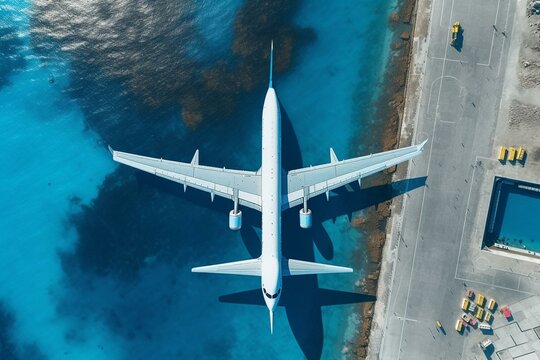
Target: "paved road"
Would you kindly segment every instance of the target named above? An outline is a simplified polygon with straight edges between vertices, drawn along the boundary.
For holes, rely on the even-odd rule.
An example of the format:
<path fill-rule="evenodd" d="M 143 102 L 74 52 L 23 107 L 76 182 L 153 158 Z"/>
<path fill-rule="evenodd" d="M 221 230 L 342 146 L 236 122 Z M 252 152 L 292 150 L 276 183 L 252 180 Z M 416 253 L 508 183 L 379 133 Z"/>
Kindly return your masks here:
<path fill-rule="evenodd" d="M 430 139 L 424 154 L 409 165 L 409 178 L 428 175 L 426 187 L 411 192 L 405 197 L 403 221 L 392 233 L 400 237 L 397 262 L 394 268 L 391 292 L 387 308 L 386 325 L 379 357 L 383 359 L 451 359 L 472 358 L 468 353 L 467 336 L 460 336 L 455 332 L 454 327 L 465 286 L 486 292 L 510 302 L 527 297 L 527 293 L 494 285 L 493 280 L 483 282 L 481 273 L 470 279 L 458 267 L 462 241 L 467 241 L 467 236 L 463 237 L 468 210 L 477 202 L 480 195 L 471 190 L 471 181 L 477 156 L 492 157 L 493 138 L 501 96 L 506 64 L 516 5 L 515 0 L 435 0 L 432 6 L 429 46 L 414 142 Z M 461 52 L 450 46 L 450 29 L 454 21 L 460 21 L 463 28 L 463 44 Z M 447 335 L 438 334 L 433 323 L 438 319 L 442 320 Z"/>

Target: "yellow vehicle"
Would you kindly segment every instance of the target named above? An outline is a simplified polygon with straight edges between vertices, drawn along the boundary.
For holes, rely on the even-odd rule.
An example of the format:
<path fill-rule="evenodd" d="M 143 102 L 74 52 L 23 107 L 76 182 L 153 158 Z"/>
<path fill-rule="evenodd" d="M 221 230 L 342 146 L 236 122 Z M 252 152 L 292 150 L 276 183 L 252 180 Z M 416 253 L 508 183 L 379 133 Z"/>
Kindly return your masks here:
<path fill-rule="evenodd" d="M 480 307 L 477 307 L 477 310 L 475 314 L 475 317 L 481 321 L 482 321 L 484 314 L 484 309 Z"/>
<path fill-rule="evenodd" d="M 508 161 L 515 161 L 516 153 L 516 149 L 513 147 L 509 147 L 508 152 Z"/>
<path fill-rule="evenodd" d="M 469 306 L 469 300 L 466 298 L 464 298 L 462 304 L 462 308 L 464 311 L 468 311 L 467 310 Z"/>
<path fill-rule="evenodd" d="M 485 298 L 483 294 L 478 294 L 477 300 L 476 303 L 481 307 L 483 307 L 485 300 Z"/>
<path fill-rule="evenodd" d="M 506 155 L 507 151 L 505 146 L 500 146 L 498 158 L 499 161 L 504 161 L 506 159 Z"/>
<path fill-rule="evenodd" d="M 488 307 L 487 307 L 490 311 L 494 311 L 494 309 L 496 305 L 496 301 L 494 299 L 490 299 L 488 305 Z"/>
<path fill-rule="evenodd" d="M 463 326 L 462 320 L 460 319 L 459 318 L 456 322 L 455 328 L 458 333 L 461 333 Z"/>
<path fill-rule="evenodd" d="M 451 46 L 454 46 L 456 43 L 457 38 L 459 34 L 460 28 L 460 22 L 454 22 L 451 33 Z"/>
<path fill-rule="evenodd" d="M 486 312 L 484 321 L 488 322 L 488 323 L 492 320 L 493 316 L 490 312 Z"/>
<path fill-rule="evenodd" d="M 522 161 L 524 157 L 525 153 L 525 149 L 521 147 L 520 146 L 517 152 L 517 159 L 518 161 Z"/>

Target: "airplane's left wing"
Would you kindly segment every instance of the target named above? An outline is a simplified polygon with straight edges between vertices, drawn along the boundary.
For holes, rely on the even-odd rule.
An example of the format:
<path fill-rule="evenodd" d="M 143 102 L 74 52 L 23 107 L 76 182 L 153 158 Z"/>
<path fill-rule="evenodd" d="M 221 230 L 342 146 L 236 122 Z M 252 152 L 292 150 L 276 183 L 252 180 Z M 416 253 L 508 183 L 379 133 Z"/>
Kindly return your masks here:
<path fill-rule="evenodd" d="M 339 161 L 333 151 L 330 152 L 331 162 L 326 164 L 289 171 L 287 178 L 287 192 L 282 202 L 284 209 L 293 207 L 303 202 L 304 197 L 311 198 L 350 183 L 408 160 L 420 154 L 427 140 L 420 144 L 408 147 L 350 159 Z"/>
<path fill-rule="evenodd" d="M 261 276 L 261 261 L 260 257 L 255 259 L 252 259 L 232 262 L 212 265 L 198 267 L 192 268 L 192 272 L 201 273 L 214 273 L 221 274 L 240 275 Z"/>
<path fill-rule="evenodd" d="M 235 170 L 199 165 L 199 154 L 197 149 L 191 163 L 179 162 L 149 157 L 116 151 L 109 147 L 110 152 L 113 156 L 113 160 L 138 169 L 179 183 L 184 185 L 184 189 L 188 186 L 210 193 L 212 198 L 216 195 L 233 200 L 238 197 L 238 203 L 256 210 L 261 210 L 261 177 L 259 173 L 250 171 Z"/>

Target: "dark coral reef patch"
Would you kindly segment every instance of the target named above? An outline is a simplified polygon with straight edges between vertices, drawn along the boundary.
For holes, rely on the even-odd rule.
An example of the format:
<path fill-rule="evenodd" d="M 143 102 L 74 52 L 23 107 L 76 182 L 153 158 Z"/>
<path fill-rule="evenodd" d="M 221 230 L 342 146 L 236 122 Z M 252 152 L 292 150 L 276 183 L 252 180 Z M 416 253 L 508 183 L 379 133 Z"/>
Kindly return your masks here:
<path fill-rule="evenodd" d="M 18 30 L 15 26 L 3 25 L 1 21 L 0 26 L 0 89 L 9 83 L 9 77 L 18 71 L 24 69 L 26 62 L 20 51 L 23 45 L 22 41 L 18 35 Z"/>
<path fill-rule="evenodd" d="M 210 64 L 195 58 L 190 50 L 201 46 L 203 41 L 195 25 L 196 5 L 189 1 L 142 1 L 130 0 L 122 2 L 122 9 L 116 9 L 118 2 L 91 1 L 81 4 L 67 0 L 53 2 L 41 0 L 33 3 L 32 22 L 32 43 L 36 52 L 49 55 L 68 56 L 72 62 L 76 77 L 86 71 L 79 71 L 80 66 L 98 68 L 102 76 L 119 79 L 125 87 L 145 104 L 154 107 L 179 103 L 183 120 L 188 126 L 195 127 L 206 119 L 221 118 L 230 114 L 236 109 L 240 96 L 268 80 L 268 61 L 270 39 L 274 40 L 277 49 L 275 69 L 280 73 L 291 67 L 296 44 L 314 37 L 312 30 L 299 28 L 291 23 L 299 1 L 248 1 L 238 10 L 234 23 L 234 36 L 231 48 L 232 56 L 227 59 L 214 59 Z"/>
<path fill-rule="evenodd" d="M 20 344 L 16 343 L 13 336 L 13 332 L 16 321 L 14 314 L 10 312 L 4 304 L 0 301 L 0 359 L 5 360 L 32 359 L 39 360 L 46 359 L 46 358 L 36 344 L 32 342 Z"/>

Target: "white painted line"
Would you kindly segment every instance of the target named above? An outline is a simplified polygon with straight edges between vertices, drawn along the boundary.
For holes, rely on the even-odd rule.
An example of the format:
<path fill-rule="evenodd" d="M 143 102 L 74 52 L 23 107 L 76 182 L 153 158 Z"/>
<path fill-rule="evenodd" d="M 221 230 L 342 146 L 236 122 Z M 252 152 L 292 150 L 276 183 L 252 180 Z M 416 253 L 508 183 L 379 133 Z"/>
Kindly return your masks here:
<path fill-rule="evenodd" d="M 442 4 L 440 12 L 440 15 L 439 26 L 442 27 L 442 21 L 444 9 L 444 0 L 442 0 Z"/>
<path fill-rule="evenodd" d="M 467 64 L 468 62 L 468 61 L 456 59 L 447 59 L 439 57 L 432 57 L 429 59 L 438 60 L 443 60 L 451 62 L 458 62 L 462 64 Z"/>
<path fill-rule="evenodd" d="M 467 217 L 467 211 L 469 207 L 472 190 L 472 188 L 474 181 L 474 177 L 476 169 L 476 166 L 473 170 L 473 173 L 471 178 L 469 192 L 466 206 L 464 219 L 462 229 L 461 235 L 460 244 L 458 255 L 456 263 L 455 278 L 457 278 L 457 276 L 462 247 L 463 240 Z M 475 159 L 475 164 L 476 164 L 478 157 L 478 155 Z"/>
<path fill-rule="evenodd" d="M 428 114 L 431 107 L 431 99 L 432 95 L 433 87 L 438 80 L 441 79 L 442 82 L 442 77 L 438 77 L 437 79 L 433 80 L 432 85 L 431 83 L 430 89 L 427 106 L 426 109 Z M 435 114 L 435 118 L 437 116 L 436 112 Z"/>
<path fill-rule="evenodd" d="M 461 236 L 459 249 L 458 256 L 456 263 L 455 278 L 457 278 L 459 263 L 461 255 L 463 240 L 467 217 L 468 217 L 467 213 L 469 208 L 472 189 L 474 182 L 474 178 L 476 170 L 476 165 L 479 159 L 484 159 L 493 160 L 482 156 L 475 155 L 473 166 L 473 171 L 470 182 L 470 186 L 469 191 L 466 207 L 464 213 L 464 218 Z M 477 121 L 474 128 L 474 134 L 476 135 L 479 121 Z M 473 143 L 474 146 L 474 140 Z"/>
<path fill-rule="evenodd" d="M 506 32 L 506 30 L 508 22 L 508 18 L 510 10 L 510 7 L 511 1 L 508 1 L 508 4 L 506 18 L 504 28 L 504 30 L 506 34 L 506 36 L 503 36 L 503 40 L 500 55 L 498 68 L 497 77 L 501 76 L 500 75 L 500 74 L 502 59 L 504 52 L 505 40 L 508 35 Z"/>
<path fill-rule="evenodd" d="M 435 106 L 437 117 L 438 117 L 439 112 L 440 98 L 442 90 L 443 78 L 446 61 L 444 59 L 443 61 L 442 74 L 441 76 L 439 89 L 437 98 L 436 107 Z M 445 53 L 445 58 L 446 56 L 446 51 Z"/>
<path fill-rule="evenodd" d="M 440 0 L 433 0 L 430 15 L 429 28 L 425 46 L 428 50 L 428 55 L 429 53 L 431 40 L 433 32 L 435 11 L 434 10 L 434 6 Z M 420 123 L 417 119 L 415 122 L 413 137 L 412 139 L 413 143 L 417 143 L 418 136 L 425 134 L 427 139 L 428 134 L 422 131 L 417 131 L 420 127 Z M 422 106 L 422 102 L 425 97 L 425 92 L 423 91 L 423 87 L 421 84 L 421 94 L 416 107 L 415 118 L 419 117 L 419 110 Z M 379 358 L 384 355 L 385 341 L 387 336 L 383 330 L 379 354 Z M 390 282 L 391 290 L 394 285 L 396 268 L 399 264 L 395 263 L 393 268 Z M 390 306 L 386 307 L 385 325 L 384 329 L 388 329 L 389 314 Z M 407 167 L 407 174 L 412 174 L 412 170 L 415 165 L 413 161 L 409 161 Z M 403 209 L 407 208 L 408 197 L 404 195 Z M 402 216 L 402 224 L 404 223 L 408 213 L 404 212 Z M 398 241 L 397 249 L 397 253 L 399 257 L 400 241 Z M 390 290 L 389 298 L 391 298 L 394 293 Z M 424 83 L 425 77 L 421 77 L 422 84 Z M 427 69 L 427 64 L 424 64 L 423 69 Z M 443 7 L 441 7 L 441 12 L 443 11 Z M 425 62 L 429 61 L 428 57 Z M 395 295 L 397 298 L 397 293 Z"/>
<path fill-rule="evenodd" d="M 487 64 L 481 63 L 477 63 L 477 65 L 484 66 L 490 66 L 493 48 L 494 43 L 494 39 L 496 31 L 497 30 L 493 29 L 491 44 L 489 57 L 488 62 Z M 497 23 L 498 14 L 499 12 L 500 0 L 498 0 L 498 2 L 495 16 L 494 25 Z"/>
<path fill-rule="evenodd" d="M 415 260 L 417 251 L 417 247 L 419 242 L 419 237 L 421 224 L 423 213 L 426 191 L 424 187 L 423 191 L 419 221 L 417 228 L 417 233 L 415 239 L 415 244 L 412 261 L 411 270 L 409 276 L 409 281 L 407 295 L 405 305 L 404 313 L 404 317 L 406 317 L 407 313 L 409 299 L 414 269 Z M 430 148 L 426 176 L 429 176 L 429 169 L 431 161 L 434 134 L 436 126 L 437 119 L 435 119 L 432 136 L 430 144 Z M 403 322 L 400 334 L 400 338 L 398 350 L 398 360 L 399 360 L 403 337 L 404 328 L 405 322 Z"/>
<path fill-rule="evenodd" d="M 515 271 L 511 271 L 497 267 L 492 265 L 491 267 L 494 271 L 495 270 L 508 273 L 514 275 L 518 275 L 521 277 L 529 277 L 530 273 L 526 274 L 521 272 Z M 491 251 L 486 251 L 487 253 L 492 254 L 497 254 Z"/>
<path fill-rule="evenodd" d="M 426 190 L 424 187 L 423 193 L 416 238 L 412 262 L 411 271 L 409 275 L 409 281 L 406 302 L 405 301 L 404 317 L 408 316 L 407 315 L 408 305 L 414 270 L 414 266 L 415 262 L 420 231 L 423 213 L 425 198 L 426 194 Z M 429 176 L 429 170 L 431 162 L 434 135 L 437 123 L 437 116 L 434 122 L 430 147 L 428 163 L 426 173 L 427 176 Z M 400 338 L 397 355 L 398 353 L 397 360 L 400 359 L 403 336 L 405 324 L 407 322 L 403 322 L 402 327 L 400 333 Z M 446 63 L 443 59 L 443 65 L 441 75 L 441 85 L 440 85 L 437 103 L 437 111 L 439 105 L 440 95 L 442 87 L 442 78 L 444 75 L 445 63 Z M 449 27 L 450 27 L 452 19 L 453 14 L 454 2 L 456 0 L 452 0 L 452 4 L 451 9 L 449 20 Z M 448 49 L 448 41 L 449 39 L 447 35 L 446 40 L 444 59 L 446 58 Z"/>
<path fill-rule="evenodd" d="M 460 86 L 460 93 L 461 95 L 461 91 L 464 87 L 461 86 L 461 81 L 457 78 L 453 76 L 447 75 L 443 76 L 440 76 L 434 80 L 433 81 L 430 87 L 429 98 L 428 97 L 427 110 L 428 114 L 431 108 L 431 100 L 432 96 L 433 88 L 436 82 L 440 80 L 441 84 L 439 90 L 439 100 L 440 98 L 440 93 L 442 85 L 442 81 L 444 78 L 448 78 L 456 80 L 456 81 Z M 435 109 L 435 120 L 437 120 L 439 116 L 438 107 L 438 102 Z M 438 120 L 443 122 L 447 122 L 449 121 L 443 120 Z M 444 72 L 444 68 L 443 66 L 443 70 Z"/>
<path fill-rule="evenodd" d="M 493 287 L 510 291 L 522 293 L 532 295 L 537 295 L 537 294 L 525 291 L 515 289 L 497 285 L 491 284 L 490 284 L 483 282 L 465 278 L 456 277 L 455 279 L 457 280 L 466 282 L 471 283 L 480 284 L 489 287 Z"/>
<path fill-rule="evenodd" d="M 394 297 L 394 301 L 391 307 L 392 307 L 393 310 L 395 310 L 395 307 L 397 299 L 398 298 L 397 295 L 399 292 L 403 278 L 403 273 L 400 277 L 399 284 L 398 282 L 398 287 L 396 291 L 396 296 Z M 394 268 L 397 267 L 397 262 L 394 267 Z M 398 237 L 398 241 L 400 241 L 399 239 Z"/>
<path fill-rule="evenodd" d="M 506 31 L 508 23 L 509 14 L 511 1 L 508 1 L 508 4 L 506 16 L 505 23 L 503 31 L 505 31 L 506 34 Z"/>
<path fill-rule="evenodd" d="M 488 157 L 477 155 L 476 158 L 476 162 L 479 158 L 480 159 L 487 161 L 494 161 L 498 162 L 498 160 L 494 160 L 493 158 L 489 157 Z"/>
<path fill-rule="evenodd" d="M 398 316 L 395 317 L 400 320 L 406 322 L 404 321 L 419 322 L 419 320 L 417 320 L 409 318 Z"/>

